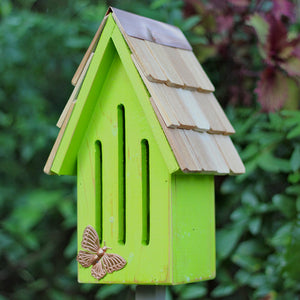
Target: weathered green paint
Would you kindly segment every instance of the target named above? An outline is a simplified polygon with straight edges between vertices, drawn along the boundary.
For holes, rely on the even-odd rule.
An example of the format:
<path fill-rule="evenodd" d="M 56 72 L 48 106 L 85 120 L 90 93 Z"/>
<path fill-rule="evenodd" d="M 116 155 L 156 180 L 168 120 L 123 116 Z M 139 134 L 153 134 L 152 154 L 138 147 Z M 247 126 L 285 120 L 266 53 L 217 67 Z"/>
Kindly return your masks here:
<path fill-rule="evenodd" d="M 101 141 L 102 149 L 102 162 L 103 176 L 102 181 L 103 191 L 103 240 L 112 248 L 112 252 L 117 253 L 127 259 L 128 263 L 123 270 L 108 275 L 100 282 L 105 283 L 115 282 L 122 283 L 169 283 L 171 273 L 169 269 L 172 268 L 171 260 L 170 213 L 168 199 L 170 192 L 170 174 L 152 131 L 152 127 L 146 120 L 145 115 L 119 57 L 116 51 L 108 74 L 91 116 L 91 120 L 79 149 L 78 160 L 78 244 L 79 248 L 83 230 L 88 224 L 95 226 L 97 222 L 95 217 L 96 199 L 95 173 L 94 144 L 96 140 Z M 120 179 L 118 141 L 119 137 L 118 114 L 118 104 L 123 104 L 125 108 L 125 135 L 126 139 L 125 146 L 126 160 L 125 164 L 126 188 L 126 232 L 125 245 L 119 244 L 119 229 L 123 225 L 118 223 L 121 219 L 118 201 L 120 190 L 124 188 L 118 184 Z M 142 173 L 141 144 L 142 139 L 147 139 L 149 143 L 150 169 L 150 188 L 151 200 L 150 204 L 151 218 L 151 243 L 145 246 L 142 242 L 143 221 L 142 196 Z M 79 266 L 79 282 L 99 282 L 90 275 L 90 269 L 85 269 Z"/>
<path fill-rule="evenodd" d="M 148 93 L 131 59 L 130 50 L 111 16 L 109 16 L 77 100 L 76 104 L 53 164 L 52 171 L 58 174 L 77 174 L 78 186 L 78 246 L 79 250 L 84 228 L 88 225 L 94 226 L 104 242 L 114 249 L 110 250 L 124 257 L 128 263 L 124 269 L 108 275 L 99 281 L 91 276 L 90 270 L 79 266 L 78 278 L 80 282 L 143 284 L 174 284 L 208 279 L 214 276 L 215 261 L 214 230 L 214 201 L 213 176 L 207 176 L 178 174 L 179 167 L 150 103 Z M 120 105 L 124 106 L 124 124 L 120 127 Z M 142 144 L 145 139 L 148 143 L 147 150 Z"/>

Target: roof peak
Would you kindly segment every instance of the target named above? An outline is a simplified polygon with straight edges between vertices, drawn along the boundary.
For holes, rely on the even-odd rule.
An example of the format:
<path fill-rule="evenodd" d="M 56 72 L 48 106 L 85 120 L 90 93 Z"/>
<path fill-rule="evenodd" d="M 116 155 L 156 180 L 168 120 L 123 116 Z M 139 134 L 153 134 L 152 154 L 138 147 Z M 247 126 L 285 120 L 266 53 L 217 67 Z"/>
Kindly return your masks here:
<path fill-rule="evenodd" d="M 125 11 L 113 7 L 109 7 L 109 8 L 106 14 L 107 15 L 112 12 L 116 17 L 123 29 L 127 35 L 141 39 L 150 41 L 159 44 L 188 50 L 192 50 L 191 46 L 181 30 L 177 27 L 172 25 L 148 18 Z"/>

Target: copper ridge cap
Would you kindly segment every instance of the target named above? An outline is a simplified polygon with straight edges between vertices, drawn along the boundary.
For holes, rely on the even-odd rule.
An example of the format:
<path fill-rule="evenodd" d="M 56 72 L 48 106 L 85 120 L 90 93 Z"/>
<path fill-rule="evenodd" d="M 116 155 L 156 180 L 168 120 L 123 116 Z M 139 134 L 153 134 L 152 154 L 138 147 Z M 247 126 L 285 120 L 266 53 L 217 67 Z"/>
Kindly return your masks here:
<path fill-rule="evenodd" d="M 133 37 L 154 42 L 159 44 L 173 47 L 188 50 L 192 50 L 191 46 L 181 30 L 178 27 L 165 23 L 124 11 L 110 6 L 106 14 L 107 15 L 111 12 L 113 12 L 121 25 L 126 34 Z"/>

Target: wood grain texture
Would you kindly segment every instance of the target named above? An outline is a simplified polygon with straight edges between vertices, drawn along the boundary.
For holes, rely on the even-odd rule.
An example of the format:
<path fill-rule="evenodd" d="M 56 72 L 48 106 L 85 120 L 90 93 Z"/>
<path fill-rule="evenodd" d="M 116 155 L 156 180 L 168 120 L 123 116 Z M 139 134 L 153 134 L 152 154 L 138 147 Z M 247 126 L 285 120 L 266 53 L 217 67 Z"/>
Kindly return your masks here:
<path fill-rule="evenodd" d="M 131 57 L 142 79 L 156 104 L 156 105 L 162 116 L 163 120 L 167 127 L 174 127 L 179 126 L 179 124 L 175 116 L 175 112 L 171 109 L 170 108 L 160 96 L 161 95 L 160 90 L 161 85 L 157 83 L 152 82 L 148 80 L 147 79 L 140 66 L 133 55 L 131 55 Z"/>
<path fill-rule="evenodd" d="M 145 41 L 140 39 L 135 38 L 128 36 L 127 39 L 129 42 L 130 49 L 131 49 L 133 53 L 135 58 L 138 62 L 146 77 L 147 78 L 151 81 L 158 82 L 164 82 L 168 81 L 166 76 L 163 72 L 159 64 L 153 56 L 150 50 L 147 46 Z"/>
<path fill-rule="evenodd" d="M 68 112 L 67 112 L 62 125 L 59 132 L 51 151 L 48 158 L 43 170 L 46 174 L 50 175 L 54 174 L 51 170 L 53 162 L 59 146 L 63 137 L 65 130 L 71 115 L 75 104 L 75 101 L 73 101 L 69 106 L 68 108 Z"/>
<path fill-rule="evenodd" d="M 225 174 L 229 173 L 229 169 L 220 151 L 213 138 L 213 135 L 206 133 L 199 133 L 197 132 L 193 133 L 191 132 L 187 134 L 189 138 L 191 146 L 194 150 L 199 156 L 200 161 L 202 161 L 204 165 L 203 166 L 204 171 L 214 173 L 221 174 Z"/>
<path fill-rule="evenodd" d="M 167 78 L 166 84 L 170 86 L 176 86 L 174 87 L 184 86 L 184 83 L 174 67 L 170 59 L 166 50 L 166 46 L 147 41 L 145 41 L 145 43 L 155 59 L 159 64 L 164 73 Z"/>
<path fill-rule="evenodd" d="M 229 173 L 234 174 L 241 174 L 245 173 L 245 168 L 242 161 L 229 136 L 219 135 L 213 135 L 217 145 L 218 145 L 219 149 L 223 155 L 223 156 L 229 167 L 231 172 Z"/>
<path fill-rule="evenodd" d="M 235 132 L 235 131 L 228 119 L 219 103 L 215 97 L 214 94 L 211 94 L 211 103 L 216 114 L 220 120 L 223 125 L 225 129 L 225 133 L 224 134 L 228 135 L 236 133 Z"/>
<path fill-rule="evenodd" d="M 189 113 L 188 107 L 187 106 L 187 102 L 185 102 L 185 100 L 181 98 L 179 94 L 177 93 L 178 89 L 176 88 L 169 87 L 165 85 L 163 85 L 162 84 L 163 88 L 161 91 L 160 97 L 164 97 L 168 106 L 174 110 L 175 116 L 176 117 L 179 124 L 179 128 L 190 129 L 192 129 L 196 127 L 196 125 L 193 119 Z"/>
<path fill-rule="evenodd" d="M 62 113 L 59 118 L 58 122 L 57 122 L 56 126 L 60 128 L 62 125 L 68 112 L 70 107 L 74 100 L 76 100 L 81 87 L 87 71 L 91 62 L 94 53 L 91 53 L 91 54 L 86 63 L 83 70 L 80 75 L 79 79 L 78 79 L 70 97 L 67 102 Z"/>
<path fill-rule="evenodd" d="M 179 135 L 179 130 L 176 129 L 168 128 L 164 122 L 159 110 L 156 106 L 156 104 L 152 97 L 150 99 L 151 103 L 154 110 L 161 126 L 164 132 L 172 150 L 180 167 L 181 171 L 189 171 L 187 170 L 192 169 L 195 167 L 193 162 L 191 158 L 187 155 L 182 155 L 182 149 L 185 149 L 186 147 Z"/>
<path fill-rule="evenodd" d="M 178 54 L 178 49 L 169 47 L 164 47 L 165 52 L 168 56 L 170 62 L 174 68 L 181 78 L 184 84 L 183 88 L 190 89 L 197 89 L 202 87 L 203 85 L 201 81 L 193 74 L 192 69 L 186 62 L 183 56 Z"/>
<path fill-rule="evenodd" d="M 185 62 L 186 68 L 188 68 L 193 75 L 197 82 L 200 86 L 200 91 L 205 92 L 212 92 L 215 90 L 214 87 L 207 76 L 199 62 L 196 57 L 194 53 L 191 51 L 180 49 L 176 49 L 176 50 L 184 62 Z"/>
<path fill-rule="evenodd" d="M 91 54 L 95 49 L 97 45 L 97 43 L 99 39 L 105 25 L 106 24 L 107 16 L 105 16 L 100 25 L 94 37 L 85 54 L 76 71 L 71 81 L 71 82 L 74 86 L 76 85 L 79 78 Z"/>
<path fill-rule="evenodd" d="M 182 105 L 186 107 L 186 110 L 189 115 L 189 117 L 192 121 L 191 123 L 195 125 L 195 130 L 200 131 L 206 131 L 210 130 L 210 125 L 198 102 L 197 101 L 194 96 L 195 92 L 183 89 L 176 89 L 176 93 L 178 94 L 178 98 L 179 98 Z"/>
<path fill-rule="evenodd" d="M 214 101 L 213 96 L 211 93 L 192 92 L 193 96 L 201 110 L 202 110 L 205 116 L 209 123 L 210 127 L 209 132 L 212 133 L 216 133 L 225 134 L 226 132 L 226 128 L 221 121 L 213 106 L 212 101 Z"/>

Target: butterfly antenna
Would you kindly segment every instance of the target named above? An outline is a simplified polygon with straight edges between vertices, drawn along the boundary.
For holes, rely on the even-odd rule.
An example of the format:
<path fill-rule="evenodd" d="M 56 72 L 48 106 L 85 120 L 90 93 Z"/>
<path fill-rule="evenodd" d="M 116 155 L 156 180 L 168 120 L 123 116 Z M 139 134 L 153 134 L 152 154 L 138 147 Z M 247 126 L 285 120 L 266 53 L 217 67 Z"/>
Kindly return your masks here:
<path fill-rule="evenodd" d="M 104 248 L 105 246 L 107 250 L 108 249 L 113 249 L 111 247 L 106 247 L 106 246 L 106 242 L 104 241 L 103 240 Z"/>

